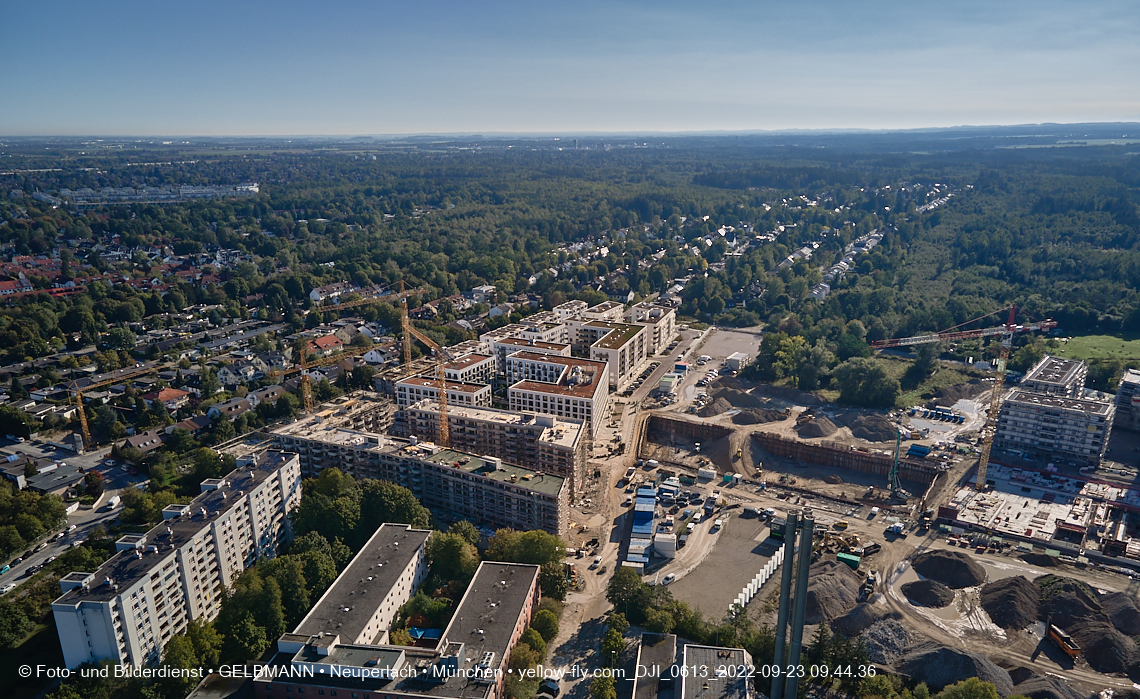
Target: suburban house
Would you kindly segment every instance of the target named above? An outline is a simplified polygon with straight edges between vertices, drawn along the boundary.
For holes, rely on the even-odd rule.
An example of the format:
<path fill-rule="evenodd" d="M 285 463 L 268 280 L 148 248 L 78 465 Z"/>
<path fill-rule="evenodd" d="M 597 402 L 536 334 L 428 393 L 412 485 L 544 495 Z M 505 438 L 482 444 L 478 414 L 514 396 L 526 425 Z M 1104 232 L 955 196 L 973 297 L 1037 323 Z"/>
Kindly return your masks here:
<path fill-rule="evenodd" d="M 167 411 L 173 412 L 187 405 L 189 401 L 190 392 L 172 388 L 163 388 L 161 390 L 141 395 L 148 408 L 152 407 L 152 403 L 156 400 L 163 404 Z"/>

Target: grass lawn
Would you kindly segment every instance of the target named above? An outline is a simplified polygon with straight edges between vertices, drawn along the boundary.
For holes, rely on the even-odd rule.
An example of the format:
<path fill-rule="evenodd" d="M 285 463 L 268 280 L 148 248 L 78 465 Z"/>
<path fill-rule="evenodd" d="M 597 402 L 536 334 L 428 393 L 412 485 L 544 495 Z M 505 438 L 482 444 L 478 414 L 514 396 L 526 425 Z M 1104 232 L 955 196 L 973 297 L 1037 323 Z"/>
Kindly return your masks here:
<path fill-rule="evenodd" d="M 1127 339 L 1121 336 L 1103 335 L 1090 335 L 1070 338 L 1067 342 L 1063 340 L 1051 341 L 1047 343 L 1048 353 L 1060 357 L 1083 360 L 1096 359 L 1107 359 L 1140 360 L 1140 338 Z"/>
<path fill-rule="evenodd" d="M 63 657 L 54 624 L 37 624 L 32 632 L 13 648 L 0 654 L 0 677 L 6 678 L 5 685 L 9 696 L 34 697 L 55 680 L 47 677 L 32 677 L 25 679 L 19 678 L 18 669 L 20 665 L 29 665 L 33 668 L 40 664 L 53 668 L 62 667 Z"/>

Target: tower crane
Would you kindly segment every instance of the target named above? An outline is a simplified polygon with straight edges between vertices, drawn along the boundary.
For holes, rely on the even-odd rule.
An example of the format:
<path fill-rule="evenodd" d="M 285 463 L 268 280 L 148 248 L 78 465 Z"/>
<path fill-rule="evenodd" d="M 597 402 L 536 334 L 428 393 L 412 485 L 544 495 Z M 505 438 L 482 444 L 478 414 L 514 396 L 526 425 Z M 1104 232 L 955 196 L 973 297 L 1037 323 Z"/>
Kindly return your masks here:
<path fill-rule="evenodd" d="M 1017 325 L 1015 321 L 1016 303 L 1009 307 L 1008 323 L 1002 325 L 978 330 L 958 330 L 961 326 L 1001 312 L 1007 309 L 1002 309 L 943 331 L 931 334 L 904 338 L 876 341 L 871 344 L 874 349 L 880 349 L 1000 335 L 1001 341 L 999 356 L 997 361 L 994 382 L 990 397 L 980 454 L 975 489 L 981 492 L 985 487 L 985 478 L 1002 397 L 1006 367 L 1009 357 L 1014 334 L 1055 328 L 1058 324 L 1051 319 L 1040 322 Z"/>
<path fill-rule="evenodd" d="M 73 404 L 77 406 L 77 411 L 84 442 L 82 447 L 86 450 L 92 441 L 89 425 L 86 416 L 84 403 L 82 397 L 83 393 L 94 389 L 119 383 L 137 378 L 164 369 L 166 364 L 147 368 L 140 368 L 135 371 L 119 374 L 114 378 L 90 384 L 79 389 L 78 382 L 72 382 L 70 386 Z"/>
<path fill-rule="evenodd" d="M 311 414 L 315 408 L 315 404 L 312 394 L 311 381 L 308 371 L 366 353 L 373 349 L 373 346 L 362 346 L 358 347 L 352 347 L 333 355 L 310 362 L 307 357 L 305 352 L 301 353 L 299 362 L 297 367 L 280 373 L 286 375 L 299 371 L 301 372 L 300 389 L 304 414 Z"/>
<path fill-rule="evenodd" d="M 435 353 L 437 361 L 435 366 L 437 393 L 437 397 L 439 405 L 439 442 L 441 447 L 450 448 L 449 427 L 447 407 L 446 363 L 450 358 L 436 342 L 413 326 L 408 317 L 406 299 L 401 305 L 402 311 L 404 364 L 409 364 L 411 360 L 411 340 L 413 336 L 427 346 Z"/>

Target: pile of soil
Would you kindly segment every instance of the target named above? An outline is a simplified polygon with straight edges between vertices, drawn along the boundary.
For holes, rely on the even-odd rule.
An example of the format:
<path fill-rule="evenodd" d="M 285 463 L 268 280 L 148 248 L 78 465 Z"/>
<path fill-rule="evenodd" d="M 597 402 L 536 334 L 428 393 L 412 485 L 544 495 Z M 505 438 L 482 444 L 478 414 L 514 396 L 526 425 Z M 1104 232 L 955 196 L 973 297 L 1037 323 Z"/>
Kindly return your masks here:
<path fill-rule="evenodd" d="M 746 408 L 732 417 L 732 423 L 740 425 L 745 425 L 760 424 L 778 421 L 786 419 L 789 415 L 787 411 L 779 411 L 761 408 Z M 718 398 L 717 401 L 723 400 Z"/>
<path fill-rule="evenodd" d="M 947 606 L 955 600 L 955 593 L 945 585 L 932 579 L 926 579 L 907 583 L 901 586 L 901 591 L 913 605 L 935 608 L 942 608 Z"/>
<path fill-rule="evenodd" d="M 1086 695 L 1072 688 L 1059 677 L 1049 677 L 1031 673 L 1031 676 L 1015 685 L 1016 694 L 1025 696 L 1031 699 L 1086 699 Z"/>
<path fill-rule="evenodd" d="M 854 607 L 851 611 L 844 615 L 833 619 L 830 624 L 832 631 L 846 637 L 851 638 L 861 633 L 884 617 L 889 612 L 885 606 L 863 602 Z"/>
<path fill-rule="evenodd" d="M 925 682 L 933 693 L 940 691 L 947 686 L 969 678 L 975 677 L 994 684 L 1000 696 L 1009 696 L 1014 693 L 1014 686 L 1008 672 L 981 655 L 948 647 L 934 642 L 925 642 L 912 647 L 897 666 L 900 671 L 909 675 L 916 681 Z"/>
<path fill-rule="evenodd" d="M 945 550 L 933 550 L 923 553 L 914 559 L 913 568 L 924 577 L 937 581 L 950 588 L 957 589 L 976 586 L 985 582 L 986 576 L 984 568 L 964 552 Z"/>
<path fill-rule="evenodd" d="M 834 434 L 838 428 L 832 421 L 825 417 L 818 417 L 803 424 L 796 429 L 800 437 L 807 438 L 828 437 Z"/>
<path fill-rule="evenodd" d="M 1093 669 L 1103 673 L 1123 672 L 1128 668 L 1136 652 L 1136 643 L 1116 628 L 1103 607 L 1096 592 L 1083 582 L 1057 575 L 1045 575 L 1033 581 L 1041 593 L 1037 618 L 1055 624 L 1070 634 Z M 1119 601 L 1113 600 L 1114 605 L 1119 606 Z"/>
<path fill-rule="evenodd" d="M 1025 562 L 1036 567 L 1058 567 L 1060 563 L 1057 557 L 1051 556 L 1041 553 L 1028 553 L 1019 557 Z"/>
<path fill-rule="evenodd" d="M 896 427 L 885 417 L 881 415 L 862 415 L 847 423 L 854 437 L 871 442 L 893 442 L 896 437 Z"/>
<path fill-rule="evenodd" d="M 844 482 L 842 478 L 837 475 L 832 474 L 825 477 L 824 479 L 827 484 L 838 485 Z"/>
<path fill-rule="evenodd" d="M 983 586 L 980 591 L 980 604 L 995 624 L 1005 629 L 1016 630 L 1024 629 L 1037 620 L 1039 591 L 1035 585 L 1022 576 L 1013 576 Z"/>
<path fill-rule="evenodd" d="M 718 398 L 707 404 L 698 411 L 697 416 L 705 418 L 714 417 L 734 408 L 730 402 L 723 398 Z"/>
<path fill-rule="evenodd" d="M 906 649 L 912 642 L 911 636 L 905 627 L 897 619 L 884 619 L 877 622 L 864 631 L 861 636 L 867 650 L 871 662 L 882 664 L 894 664 L 903 654 Z"/>
<path fill-rule="evenodd" d="M 760 408 L 764 407 L 769 403 L 765 399 L 735 388 L 723 387 L 709 395 L 715 399 L 719 399 L 723 398 L 736 408 Z"/>
<path fill-rule="evenodd" d="M 937 406 L 949 407 L 959 400 L 964 399 L 972 398 L 979 395 L 988 389 L 989 387 L 979 379 L 974 379 L 968 382 L 945 387 L 934 394 L 934 401 Z"/>
<path fill-rule="evenodd" d="M 1140 636 L 1140 611 L 1133 596 L 1123 593 L 1110 593 L 1100 596 L 1100 601 L 1105 612 L 1116 629 L 1129 636 Z"/>
<path fill-rule="evenodd" d="M 858 604 L 858 593 L 863 581 L 861 577 L 846 565 L 838 562 L 834 556 L 824 556 L 811 566 L 807 591 L 806 623 L 812 625 L 830 621 L 851 611 Z"/>

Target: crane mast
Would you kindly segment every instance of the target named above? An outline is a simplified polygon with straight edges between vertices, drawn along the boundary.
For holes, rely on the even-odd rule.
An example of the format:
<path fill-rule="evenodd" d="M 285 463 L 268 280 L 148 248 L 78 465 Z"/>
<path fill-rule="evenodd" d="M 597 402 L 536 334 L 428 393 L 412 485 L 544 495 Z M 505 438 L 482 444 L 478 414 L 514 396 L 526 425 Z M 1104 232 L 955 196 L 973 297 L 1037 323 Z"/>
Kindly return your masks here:
<path fill-rule="evenodd" d="M 446 355 L 442 348 L 429 337 L 411 325 L 408 316 L 406 300 L 401 304 L 403 328 L 403 349 L 405 366 L 411 363 L 411 338 L 414 337 L 430 348 L 436 355 L 435 373 L 436 373 L 437 398 L 439 405 L 439 445 L 446 448 L 450 447 L 449 423 L 447 412 Z"/>

